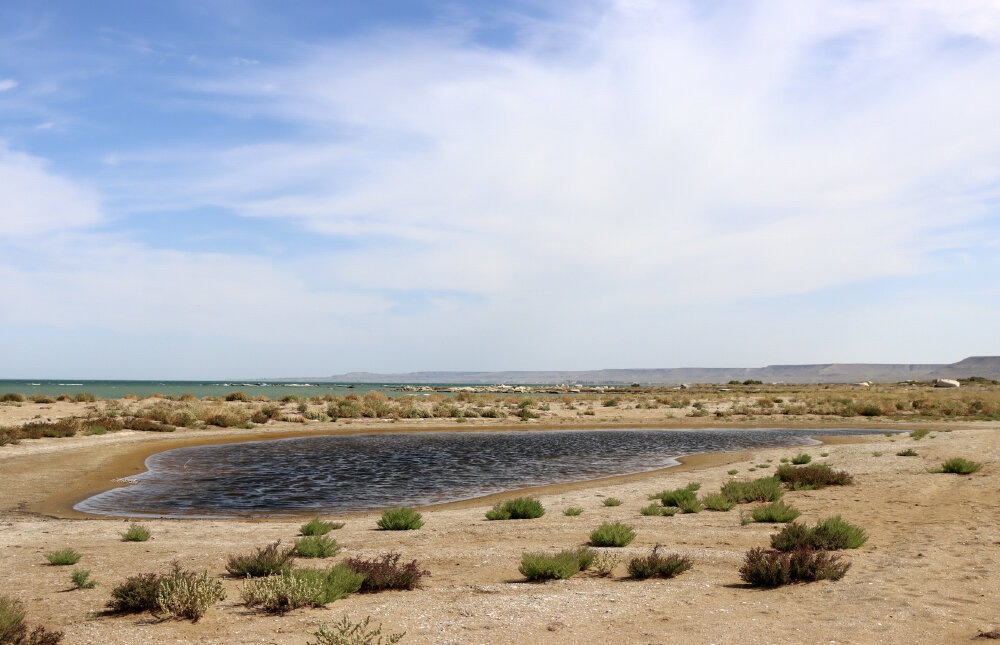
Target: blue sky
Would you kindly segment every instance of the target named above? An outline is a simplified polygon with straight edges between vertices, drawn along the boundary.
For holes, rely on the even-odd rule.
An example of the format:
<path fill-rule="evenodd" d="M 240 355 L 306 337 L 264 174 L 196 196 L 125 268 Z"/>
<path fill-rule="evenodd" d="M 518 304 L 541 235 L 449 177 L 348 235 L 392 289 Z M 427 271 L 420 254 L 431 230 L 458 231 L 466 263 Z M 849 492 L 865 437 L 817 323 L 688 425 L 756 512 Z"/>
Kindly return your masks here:
<path fill-rule="evenodd" d="M 0 333 L 8 340 L 0 370 L 4 378 L 209 378 L 325 375 L 348 371 L 475 370 L 759 365 L 825 362 L 947 362 L 1000 351 L 1000 48 L 1000 11 L 994 2 L 844 1 L 731 2 L 622 0 L 602 2 L 255 2 L 37 2 L 0 4 Z"/>

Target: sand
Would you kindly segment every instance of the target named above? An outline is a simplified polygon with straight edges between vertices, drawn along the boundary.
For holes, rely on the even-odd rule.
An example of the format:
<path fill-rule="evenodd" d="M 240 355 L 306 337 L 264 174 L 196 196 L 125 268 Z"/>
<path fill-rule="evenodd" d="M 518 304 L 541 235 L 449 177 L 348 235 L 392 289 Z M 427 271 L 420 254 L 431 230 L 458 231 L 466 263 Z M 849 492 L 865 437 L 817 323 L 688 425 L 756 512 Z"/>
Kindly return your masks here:
<path fill-rule="evenodd" d="M 0 592 L 23 600 L 31 620 L 65 631 L 64 643 L 306 643 L 319 622 L 370 616 L 388 631 L 407 631 L 404 643 L 962 643 L 1000 625 L 1000 423 L 957 423 L 916 442 L 907 436 L 839 438 L 805 451 L 855 475 L 855 485 L 785 494 L 808 522 L 836 514 L 867 529 L 871 539 L 862 548 L 843 553 L 853 566 L 842 580 L 759 590 L 744 586 L 736 572 L 747 549 L 768 544 L 774 525 L 740 524 L 738 510 L 660 517 L 640 516 L 648 494 L 698 480 L 704 493 L 717 490 L 734 467 L 745 478 L 749 467 L 798 453 L 796 447 L 693 457 L 680 467 L 638 475 L 533 490 L 549 512 L 540 519 L 488 522 L 483 515 L 494 500 L 483 499 L 424 509 L 425 527 L 413 532 L 376 531 L 377 514 L 344 516 L 346 526 L 332 534 L 345 548 L 336 558 L 399 551 L 406 560 L 415 558 L 431 573 L 421 590 L 352 596 L 319 609 L 300 609 L 280 617 L 250 611 L 240 603 L 239 581 L 225 578 L 228 596 L 196 624 L 144 615 L 114 616 L 102 613 L 113 585 L 136 573 L 165 570 L 173 563 L 223 576 L 226 556 L 277 540 L 292 541 L 302 520 L 144 520 L 154 537 L 146 543 L 124 543 L 117 534 L 129 523 L 122 518 L 96 518 L 71 512 L 71 503 L 114 484 L 113 479 L 140 471 L 146 455 L 178 445 L 335 431 L 420 431 L 433 423 L 372 423 L 349 427 L 318 424 L 305 428 L 292 424 L 252 431 L 182 431 L 169 436 L 141 433 L 35 440 L 0 449 Z M 566 581 L 527 584 L 517 570 L 523 551 L 555 551 L 584 544 L 592 528 L 616 519 L 634 526 L 639 536 L 628 547 L 613 550 L 625 559 L 647 553 L 655 544 L 693 559 L 694 569 L 672 580 L 631 581 L 621 564 L 610 579 L 583 574 Z M 101 584 L 93 590 L 70 590 L 69 567 L 48 566 L 43 554 L 67 546 L 84 555 L 78 566 L 90 569 Z M 927 469 L 954 455 L 986 462 L 983 470 L 970 476 L 928 473 Z M 620 507 L 604 507 L 601 501 L 610 495 L 625 501 Z M 586 509 L 576 518 L 561 514 L 568 505 Z M 915 447 L 920 457 L 895 456 L 904 447 Z M 486 420 L 466 429 L 482 430 Z"/>

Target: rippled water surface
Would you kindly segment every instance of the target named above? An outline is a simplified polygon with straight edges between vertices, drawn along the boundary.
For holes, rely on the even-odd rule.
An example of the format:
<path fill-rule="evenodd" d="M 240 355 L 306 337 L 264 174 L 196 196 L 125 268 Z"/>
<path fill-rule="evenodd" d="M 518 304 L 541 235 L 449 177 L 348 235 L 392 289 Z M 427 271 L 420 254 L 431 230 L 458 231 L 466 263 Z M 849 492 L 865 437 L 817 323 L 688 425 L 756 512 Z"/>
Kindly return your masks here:
<path fill-rule="evenodd" d="M 606 476 L 646 471 L 676 465 L 676 457 L 697 453 L 730 451 L 773 446 L 798 446 L 815 444 L 810 434 L 873 434 L 872 430 L 741 429 L 651 430 L 523 431 L 322 436 L 180 448 L 155 454 L 146 460 L 147 472 L 131 478 L 136 483 L 90 497 L 74 507 L 83 512 L 121 516 L 226 517 L 266 514 L 343 513 L 406 505 L 415 506 L 466 499 L 525 487 L 586 480 Z"/>

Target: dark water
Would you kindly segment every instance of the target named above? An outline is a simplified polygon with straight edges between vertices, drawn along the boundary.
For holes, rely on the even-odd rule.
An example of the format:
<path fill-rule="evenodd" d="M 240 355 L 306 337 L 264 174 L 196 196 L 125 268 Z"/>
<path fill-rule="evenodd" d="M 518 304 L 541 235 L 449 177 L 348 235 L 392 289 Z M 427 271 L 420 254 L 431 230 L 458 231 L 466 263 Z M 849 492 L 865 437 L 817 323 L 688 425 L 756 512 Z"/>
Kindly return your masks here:
<path fill-rule="evenodd" d="M 676 465 L 679 456 L 777 446 L 815 445 L 810 434 L 873 434 L 873 430 L 739 429 L 661 430 L 553 431 L 392 434 L 309 437 L 173 449 L 151 456 L 146 461 L 147 472 L 129 479 L 137 483 L 95 495 L 74 507 L 82 512 L 121 516 L 194 517 L 233 517 L 265 514 L 344 513 L 405 505 L 417 506 L 465 499 L 532 486 L 588 480 L 611 475 L 640 472 Z"/>

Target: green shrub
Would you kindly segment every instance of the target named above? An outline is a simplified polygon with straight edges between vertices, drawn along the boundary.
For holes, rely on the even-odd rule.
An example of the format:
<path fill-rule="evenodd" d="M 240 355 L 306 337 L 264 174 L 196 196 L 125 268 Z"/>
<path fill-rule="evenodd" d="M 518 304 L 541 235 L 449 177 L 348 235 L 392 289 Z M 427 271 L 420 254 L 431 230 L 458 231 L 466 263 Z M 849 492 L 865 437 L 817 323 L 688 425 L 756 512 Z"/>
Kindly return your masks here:
<path fill-rule="evenodd" d="M 728 511 L 735 507 L 736 502 L 721 493 L 712 494 L 703 496 L 700 501 L 703 506 L 709 510 L 716 511 Z"/>
<path fill-rule="evenodd" d="M 320 623 L 318 630 L 312 634 L 318 639 L 309 645 L 395 645 L 405 636 L 405 632 L 382 635 L 382 624 L 374 629 L 368 629 L 372 617 L 368 616 L 358 623 L 353 623 L 345 614 L 341 620 L 330 626 Z"/>
<path fill-rule="evenodd" d="M 839 516 L 836 516 L 820 521 L 813 528 L 794 522 L 785 526 L 783 530 L 771 537 L 771 545 L 773 549 L 786 552 L 806 547 L 824 550 L 852 549 L 860 547 L 867 541 L 868 537 L 864 530 L 846 522 Z"/>
<path fill-rule="evenodd" d="M 636 536 L 636 534 L 633 528 L 617 521 L 613 523 L 604 523 L 590 534 L 590 541 L 593 546 L 604 547 L 624 547 L 633 541 Z"/>
<path fill-rule="evenodd" d="M 657 503 L 653 503 L 640 509 L 640 513 L 645 516 L 657 516 L 661 515 L 661 511 L 664 507 Z"/>
<path fill-rule="evenodd" d="M 519 572 L 529 580 L 560 579 L 566 579 L 590 567 L 598 556 L 593 550 L 586 547 L 576 549 L 566 550 L 554 555 L 549 555 L 541 553 L 523 553 Z"/>
<path fill-rule="evenodd" d="M 722 495 L 737 503 L 760 502 L 766 502 L 775 501 L 781 498 L 784 492 L 781 488 L 777 479 L 769 476 L 747 481 L 732 480 L 725 483 L 719 491 Z"/>
<path fill-rule="evenodd" d="M 808 490 L 817 489 L 832 485 L 848 485 L 853 483 L 853 477 L 845 471 L 835 471 L 826 464 L 816 464 L 807 466 L 781 466 L 775 475 L 783 482 L 787 484 L 790 490 Z"/>
<path fill-rule="evenodd" d="M 678 507 L 685 501 L 689 502 L 696 499 L 695 492 L 700 489 L 700 483 L 692 482 L 685 487 L 672 490 L 665 490 L 650 496 L 649 499 L 660 499 L 663 506 L 669 506 Z"/>
<path fill-rule="evenodd" d="M 677 509 L 683 513 L 700 513 L 703 509 L 702 503 L 697 498 L 693 497 L 691 498 L 686 498 L 678 500 L 678 503 L 676 507 L 668 507 Z"/>
<path fill-rule="evenodd" d="M 91 403 L 96 401 L 96 398 L 93 394 L 85 392 L 81 392 L 74 395 L 73 400 L 79 403 Z"/>
<path fill-rule="evenodd" d="M 281 574 L 246 581 L 240 589 L 241 598 L 248 607 L 257 608 L 270 613 L 283 613 L 301 607 L 308 606 L 321 607 L 359 591 L 364 581 L 364 576 L 346 564 L 339 564 L 325 570 L 317 569 L 286 569 Z"/>
<path fill-rule="evenodd" d="M 839 556 L 807 547 L 794 550 L 790 553 L 760 548 L 752 549 L 746 553 L 744 562 L 739 571 L 740 579 L 754 586 L 774 587 L 793 582 L 808 582 L 826 579 L 833 580 L 840 580 L 851 565 L 840 560 Z"/>
<path fill-rule="evenodd" d="M 240 391 L 235 391 L 229 393 L 225 395 L 225 401 L 232 402 L 248 402 L 250 399 L 244 392 Z"/>
<path fill-rule="evenodd" d="M 787 505 L 781 500 L 755 508 L 751 514 L 754 521 L 765 523 L 784 523 L 791 522 L 802 514 L 797 510 Z"/>
<path fill-rule="evenodd" d="M 644 579 L 652 577 L 672 578 L 692 568 L 692 562 L 689 558 L 676 554 L 660 555 L 659 550 L 661 545 L 656 545 L 650 555 L 635 557 L 626 564 L 630 577 L 638 579 Z"/>
<path fill-rule="evenodd" d="M 490 520 L 527 519 L 532 519 L 540 517 L 544 515 L 545 511 L 539 500 L 528 497 L 517 498 L 497 503 L 491 510 L 486 513 L 486 518 Z"/>
<path fill-rule="evenodd" d="M 199 574 L 192 571 L 184 571 L 175 565 L 174 571 L 162 579 L 156 591 L 155 600 L 158 611 L 167 614 L 197 622 L 214 603 L 225 599 L 226 595 L 222 582 L 209 576 L 207 572 Z"/>
<path fill-rule="evenodd" d="M 26 615 L 22 603 L 14 599 L 0 595 L 0 645 L 58 645 L 64 636 L 61 631 L 52 632 L 41 626 L 37 626 L 29 632 L 25 619 Z"/>
<path fill-rule="evenodd" d="M 376 558 L 368 559 L 357 557 L 348 559 L 345 563 L 358 573 L 365 575 L 360 591 L 368 593 L 389 590 L 411 590 L 419 586 L 422 577 L 431 573 L 420 569 L 416 560 L 402 564 L 398 563 L 401 557 L 399 553 L 390 552 Z"/>
<path fill-rule="evenodd" d="M 578 516 L 583 513 L 583 509 L 578 507 L 569 507 L 564 510 L 564 515 L 569 516 Z"/>
<path fill-rule="evenodd" d="M 909 436 L 915 440 L 919 440 L 929 434 L 929 430 L 925 429 L 919 429 L 911 432 Z"/>
<path fill-rule="evenodd" d="M 416 530 L 423 526 L 422 515 L 411 508 L 407 507 L 403 507 L 396 509 L 384 511 L 381 518 L 377 523 L 378 528 L 385 530 Z"/>
<path fill-rule="evenodd" d="M 81 555 L 71 548 L 60 550 L 44 555 L 50 564 L 59 566 L 66 565 L 75 565 L 81 559 Z"/>
<path fill-rule="evenodd" d="M 808 464 L 812 459 L 810 455 L 803 453 L 791 458 L 791 463 L 797 465 L 801 465 Z"/>
<path fill-rule="evenodd" d="M 150 530 L 144 525 L 136 523 L 131 523 L 129 527 L 126 531 L 119 533 L 123 541 L 134 542 L 141 542 L 148 541 L 151 536 Z"/>
<path fill-rule="evenodd" d="M 226 569 L 231 575 L 242 578 L 247 577 L 263 577 L 279 574 L 291 568 L 291 561 L 294 556 L 295 546 L 284 549 L 280 547 L 280 540 L 266 546 L 256 548 L 252 553 L 244 555 L 228 555 Z"/>
<path fill-rule="evenodd" d="M 603 505 L 606 507 L 613 507 L 622 505 L 622 500 L 613 497 L 609 497 L 603 500 Z"/>
<path fill-rule="evenodd" d="M 294 547 L 298 556 L 308 558 L 324 558 L 331 557 L 340 552 L 341 548 L 336 541 L 325 536 L 322 535 L 318 536 L 307 536 L 294 541 Z"/>
<path fill-rule="evenodd" d="M 323 521 L 316 517 L 311 520 L 307 523 L 300 526 L 300 533 L 304 536 L 321 536 L 333 530 L 339 529 L 343 527 L 345 523 L 339 522 L 333 522 Z"/>
<path fill-rule="evenodd" d="M 97 586 L 98 582 L 91 577 L 91 571 L 82 569 L 75 568 L 71 574 L 71 581 L 76 589 L 92 589 Z"/>
<path fill-rule="evenodd" d="M 738 469 L 729 469 L 731 470 L 727 471 L 727 474 L 731 475 L 735 475 L 739 472 Z"/>
<path fill-rule="evenodd" d="M 941 472 L 965 475 L 974 473 L 978 471 L 982 468 L 982 464 L 978 462 L 969 461 L 962 458 L 953 458 L 944 462 L 941 468 Z"/>
<path fill-rule="evenodd" d="M 914 450 L 909 448 L 902 451 L 896 453 L 897 456 L 918 456 L 918 453 Z"/>
<path fill-rule="evenodd" d="M 110 611 L 116 613 L 134 613 L 157 610 L 157 593 L 164 575 L 153 573 L 148 573 L 129 577 L 122 583 L 112 588 L 112 596 L 107 605 Z"/>
<path fill-rule="evenodd" d="M 25 401 L 25 395 L 18 393 L 14 393 L 8 392 L 0 396 L 0 402 L 16 402 L 20 403 Z"/>

